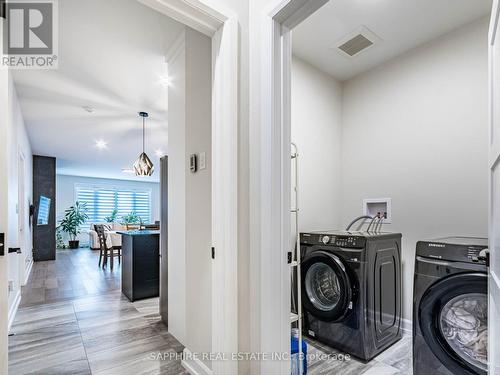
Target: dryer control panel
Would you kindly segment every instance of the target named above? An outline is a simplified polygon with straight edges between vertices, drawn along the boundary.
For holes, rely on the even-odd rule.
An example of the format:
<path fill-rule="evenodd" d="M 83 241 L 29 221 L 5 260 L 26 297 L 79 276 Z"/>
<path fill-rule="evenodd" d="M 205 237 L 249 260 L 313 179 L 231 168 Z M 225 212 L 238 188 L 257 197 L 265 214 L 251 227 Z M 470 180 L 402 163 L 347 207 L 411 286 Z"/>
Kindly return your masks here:
<path fill-rule="evenodd" d="M 447 261 L 470 262 L 475 263 L 486 264 L 486 259 L 483 252 L 488 246 L 488 241 L 484 238 L 477 238 L 458 237 L 454 238 L 446 238 L 417 242 L 416 256 L 443 260 Z"/>

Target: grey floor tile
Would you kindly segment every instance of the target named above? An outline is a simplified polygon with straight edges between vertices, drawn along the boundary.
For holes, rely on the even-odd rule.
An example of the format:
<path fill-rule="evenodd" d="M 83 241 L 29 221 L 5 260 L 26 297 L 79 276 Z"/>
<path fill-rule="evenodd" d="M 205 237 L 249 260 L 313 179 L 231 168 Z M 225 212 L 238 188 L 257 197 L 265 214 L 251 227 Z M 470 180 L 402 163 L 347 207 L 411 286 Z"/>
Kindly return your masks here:
<path fill-rule="evenodd" d="M 388 349 L 377 357 L 377 360 L 400 370 L 401 371 L 407 371 L 412 368 L 412 340 L 410 336 L 406 336 L 399 342 L 395 345 Z"/>
<path fill-rule="evenodd" d="M 30 372 L 27 374 L 40 375 L 40 374 L 47 375 L 91 375 L 90 367 L 86 358 L 81 358 L 83 359 L 72 360 L 64 363 L 60 363 L 52 367 L 44 368 L 42 372 L 36 371 Z"/>
<path fill-rule="evenodd" d="M 404 337 L 399 341 L 370 361 L 366 363 L 354 357 L 350 357 L 348 361 L 343 357 L 337 357 L 342 353 L 317 341 L 307 339 L 308 345 L 308 357 L 309 361 L 308 368 L 308 374 L 313 375 L 328 375 L 332 374 L 351 375 L 384 375 L 401 374 L 410 375 L 412 372 L 412 353 L 411 338 L 409 335 Z"/>
<path fill-rule="evenodd" d="M 158 352 L 173 352 L 168 346 L 161 336 L 157 335 L 148 339 L 138 340 L 127 343 L 122 343 L 106 350 L 93 353 L 88 353 L 88 359 L 92 372 L 99 372 L 118 367 L 124 367 L 131 366 L 138 362 L 147 364 L 151 364 L 151 354 Z"/>
<path fill-rule="evenodd" d="M 9 337 L 9 374 L 77 375 L 98 374 L 141 375 L 168 374 L 185 375 L 189 374 L 182 367 L 179 359 L 164 361 L 152 360 L 150 354 L 157 352 L 181 353 L 184 347 L 170 334 L 158 315 L 158 299 L 139 301 L 133 304 L 122 295 L 120 290 L 121 270 L 118 264 L 113 271 L 97 267 L 97 253 L 86 249 L 59 251 L 56 261 L 35 263 L 30 279 L 22 291 L 22 301 L 11 331 L 16 335 Z"/>
<path fill-rule="evenodd" d="M 59 341 L 57 345 L 51 344 L 46 346 L 18 352 L 9 353 L 9 374 L 26 374 L 31 373 L 46 374 L 46 369 L 57 367 L 71 363 L 80 363 L 87 362 L 86 355 L 83 344 L 77 337 L 72 336 Z"/>

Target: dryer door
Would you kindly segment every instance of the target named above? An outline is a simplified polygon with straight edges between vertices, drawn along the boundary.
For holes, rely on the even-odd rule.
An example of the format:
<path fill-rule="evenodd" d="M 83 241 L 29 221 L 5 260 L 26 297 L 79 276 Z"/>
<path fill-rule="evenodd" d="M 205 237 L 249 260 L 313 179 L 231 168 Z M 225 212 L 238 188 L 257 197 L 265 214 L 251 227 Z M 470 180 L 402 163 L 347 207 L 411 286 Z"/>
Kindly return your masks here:
<path fill-rule="evenodd" d="M 302 266 L 302 284 L 303 304 L 305 309 L 320 320 L 332 322 L 337 321 L 342 318 L 349 312 L 352 307 L 352 285 L 346 268 L 342 261 L 335 255 L 325 251 L 319 251 L 312 254 L 303 261 Z"/>
<path fill-rule="evenodd" d="M 488 304 L 487 291 L 487 275 L 482 273 L 465 273 L 451 276 L 437 282 L 428 289 L 422 298 L 419 307 L 419 325 L 425 340 L 438 359 L 454 374 L 487 374 L 487 350 L 488 342 L 487 319 Z"/>

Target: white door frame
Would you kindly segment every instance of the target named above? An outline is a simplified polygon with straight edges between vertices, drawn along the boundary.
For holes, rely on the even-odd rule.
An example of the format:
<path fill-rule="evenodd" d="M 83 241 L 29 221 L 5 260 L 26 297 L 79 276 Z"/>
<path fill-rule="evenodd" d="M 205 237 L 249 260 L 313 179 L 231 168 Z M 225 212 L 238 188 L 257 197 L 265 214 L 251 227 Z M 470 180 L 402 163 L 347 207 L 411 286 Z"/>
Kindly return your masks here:
<path fill-rule="evenodd" d="M 489 345 L 488 349 L 489 363 L 489 373 L 493 375 L 500 375 L 500 344 L 497 337 L 500 332 L 500 324 L 497 320 L 500 316 L 500 230 L 498 226 L 500 219 L 500 186 L 498 186 L 498 177 L 500 166 L 500 125 L 498 97 L 500 96 L 500 87 L 494 85 L 500 81 L 497 77 L 500 73 L 498 55 L 495 50 L 500 43 L 497 39 L 500 16 L 500 5 L 499 0 L 494 0 L 491 17 L 489 35 L 489 110 L 490 133 L 489 156 L 490 181 L 489 186 L 489 235 L 490 265 L 488 280 L 489 308 L 488 317 Z"/>
<path fill-rule="evenodd" d="M 258 139 L 258 146 L 260 151 L 258 183 L 260 200 L 259 217 L 260 249 L 256 263 L 260 265 L 260 269 L 254 268 L 250 271 L 254 278 L 260 282 L 260 294 L 255 298 L 259 304 L 258 318 L 260 329 L 259 335 L 253 347 L 265 353 L 290 353 L 290 271 L 287 259 L 291 235 L 290 223 L 291 149 L 291 101 L 291 30 L 330 0 L 275 0 L 259 19 L 262 36 L 259 47 L 262 54 L 260 102 L 261 113 Z M 261 374 L 290 374 L 290 361 L 281 361 L 262 361 L 255 371 Z"/>
<path fill-rule="evenodd" d="M 8 374 L 8 289 L 8 280 L 8 256 L 0 256 L 0 374 Z M 8 182 L 5 174 L 8 169 L 8 153 L 4 143 L 0 148 L 0 169 L 3 174 L 0 183 L 0 233 L 8 234 Z M 7 131 L 9 118 L 8 83 L 10 74 L 8 69 L 0 69 L 0 140 L 4 141 L 8 139 Z M 3 48 L 3 39 L 2 32 L 0 31 L 0 48 Z M 3 30 L 4 23 L 4 19 L 0 18 L 0 29 Z M 7 247 L 8 239 L 5 238 L 5 250 L 7 253 Z"/>
<path fill-rule="evenodd" d="M 28 252 L 26 240 L 26 229 L 25 225 L 26 221 L 26 172 L 25 155 L 19 148 L 18 153 L 18 204 L 17 208 L 18 214 L 18 245 L 21 249 L 22 255 L 19 262 L 19 280 L 20 286 L 26 285 L 27 279 L 27 267 L 26 260 Z"/>
<path fill-rule="evenodd" d="M 217 256 L 213 261 L 212 278 L 212 353 L 238 353 L 238 274 L 237 253 L 238 193 L 238 56 L 239 52 L 238 39 L 238 21 L 236 15 L 230 11 L 213 6 L 199 0 L 137 0 L 142 3 L 212 38 L 212 69 L 213 73 L 212 104 L 212 240 Z M 233 375 L 238 373 L 238 363 L 234 361 L 214 361 L 212 363 L 212 373 L 219 375 Z"/>

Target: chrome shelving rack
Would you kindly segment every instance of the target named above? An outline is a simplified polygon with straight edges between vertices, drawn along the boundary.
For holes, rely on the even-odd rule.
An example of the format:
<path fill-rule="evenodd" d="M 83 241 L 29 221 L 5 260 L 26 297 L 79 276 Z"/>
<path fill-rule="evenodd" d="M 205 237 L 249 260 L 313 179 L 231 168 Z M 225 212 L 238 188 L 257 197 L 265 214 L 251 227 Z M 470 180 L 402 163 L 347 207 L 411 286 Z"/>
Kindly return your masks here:
<path fill-rule="evenodd" d="M 292 283 L 292 287 L 295 287 L 296 297 L 297 298 L 296 305 L 297 313 L 291 312 L 291 325 L 297 322 L 298 336 L 298 347 L 299 369 L 299 374 L 303 375 L 303 362 L 302 358 L 303 354 L 302 345 L 303 338 L 302 331 L 302 317 L 301 268 L 301 254 L 300 243 L 299 220 L 299 203 L 298 180 L 298 161 L 299 157 L 297 145 L 292 142 L 291 159 L 294 168 L 293 185 L 294 201 L 291 211 L 295 219 L 295 251 L 292 250 L 292 258 L 290 264 L 292 275 L 295 270 L 295 284 Z"/>

